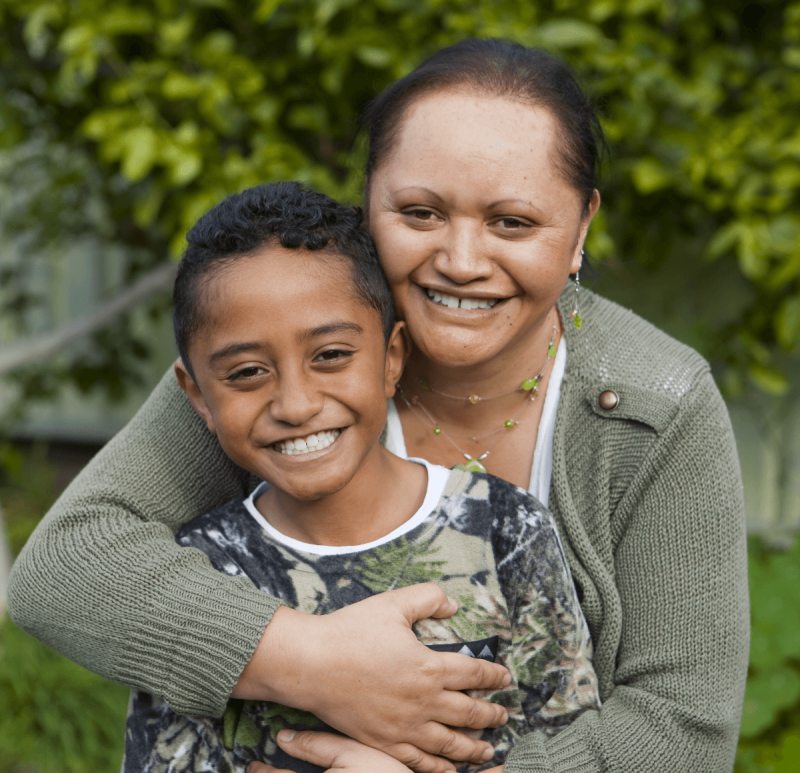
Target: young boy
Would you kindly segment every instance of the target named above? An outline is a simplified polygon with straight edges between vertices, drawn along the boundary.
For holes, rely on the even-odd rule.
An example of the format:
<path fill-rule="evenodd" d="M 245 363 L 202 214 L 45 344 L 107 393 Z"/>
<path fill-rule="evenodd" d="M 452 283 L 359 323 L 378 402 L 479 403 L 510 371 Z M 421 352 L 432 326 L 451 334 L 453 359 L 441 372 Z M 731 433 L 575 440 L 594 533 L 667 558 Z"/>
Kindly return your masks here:
<path fill-rule="evenodd" d="M 259 186 L 230 197 L 203 217 L 191 231 L 175 285 L 175 330 L 181 358 L 175 369 L 181 386 L 229 458 L 264 481 L 245 501 L 235 500 L 188 523 L 175 536 L 180 544 L 202 549 L 217 569 L 231 575 L 244 574 L 261 589 L 308 613 L 324 614 L 383 591 L 425 581 L 436 581 L 460 606 L 451 619 L 422 621 L 415 632 L 427 646 L 503 662 L 512 673 L 512 686 L 489 697 L 509 707 L 509 724 L 482 733 L 497 751 L 494 759 L 479 768 L 499 765 L 519 734 L 536 730 L 554 734 L 586 709 L 600 707 L 588 633 L 551 515 L 526 491 L 489 475 L 401 459 L 380 445 L 392 396 L 408 351 L 403 323 L 395 323 L 393 303 L 372 242 L 361 222 L 361 212 L 292 183 Z M 232 700 L 222 719 L 178 716 L 157 696 L 133 693 L 127 723 L 123 773 L 242 772 L 252 759 L 301 772 L 321 769 L 285 755 L 274 742 L 280 728 L 325 728 L 313 715 L 266 702 Z"/>

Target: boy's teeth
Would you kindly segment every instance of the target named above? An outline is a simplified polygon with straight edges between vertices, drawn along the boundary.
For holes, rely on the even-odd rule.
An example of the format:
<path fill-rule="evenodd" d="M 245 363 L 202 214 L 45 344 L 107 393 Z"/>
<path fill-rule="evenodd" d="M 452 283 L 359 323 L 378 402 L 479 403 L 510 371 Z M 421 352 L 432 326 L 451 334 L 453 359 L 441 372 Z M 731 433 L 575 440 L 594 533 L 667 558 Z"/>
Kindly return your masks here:
<path fill-rule="evenodd" d="M 297 438 L 273 444 L 273 448 L 283 454 L 290 455 L 300 455 L 308 453 L 312 451 L 321 450 L 332 444 L 338 437 L 341 433 L 341 430 L 325 431 L 310 435 L 303 438 Z"/>
<path fill-rule="evenodd" d="M 484 299 L 461 299 L 428 289 L 426 292 L 435 303 L 446 306 L 450 308 L 475 309 L 491 309 L 498 303 L 497 299 L 488 300 Z"/>

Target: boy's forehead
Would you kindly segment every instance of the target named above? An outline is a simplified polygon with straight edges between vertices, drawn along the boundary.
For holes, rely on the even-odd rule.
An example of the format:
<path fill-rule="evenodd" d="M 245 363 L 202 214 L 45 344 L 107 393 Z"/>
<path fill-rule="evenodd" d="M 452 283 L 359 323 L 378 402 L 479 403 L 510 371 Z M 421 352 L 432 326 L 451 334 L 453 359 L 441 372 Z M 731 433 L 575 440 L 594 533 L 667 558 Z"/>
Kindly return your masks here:
<path fill-rule="evenodd" d="M 288 249 L 278 245 L 263 248 L 247 256 L 238 257 L 206 280 L 203 296 L 205 325 L 212 338 L 234 338 L 247 333 L 269 338 L 292 331 L 296 338 L 302 339 L 348 329 L 352 333 L 370 331 L 373 327 L 382 330 L 381 316 L 358 296 L 348 258 L 329 252 Z"/>
<path fill-rule="evenodd" d="M 206 279 L 207 304 L 225 309 L 233 303 L 245 303 L 252 298 L 274 296 L 275 302 L 292 297 L 301 299 L 322 294 L 340 297 L 344 299 L 353 292 L 352 282 L 345 260 L 337 255 L 298 249 L 290 249 L 278 245 L 260 248 L 249 254 L 236 257 L 208 275 Z"/>

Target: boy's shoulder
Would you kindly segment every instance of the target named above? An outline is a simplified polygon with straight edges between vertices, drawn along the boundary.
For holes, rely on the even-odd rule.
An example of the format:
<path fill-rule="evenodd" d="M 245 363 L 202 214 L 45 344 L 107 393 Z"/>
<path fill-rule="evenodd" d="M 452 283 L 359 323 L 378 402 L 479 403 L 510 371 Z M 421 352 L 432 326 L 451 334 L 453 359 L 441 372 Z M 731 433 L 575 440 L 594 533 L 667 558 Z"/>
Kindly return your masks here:
<path fill-rule="evenodd" d="M 205 553 L 214 568 L 230 576 L 244 575 L 257 587 L 292 605 L 297 605 L 297 594 L 290 575 L 294 565 L 271 540 L 266 539 L 262 528 L 249 510 L 247 500 L 238 497 L 187 522 L 176 532 L 175 539 L 181 546 L 198 548 Z"/>
<path fill-rule="evenodd" d="M 451 471 L 442 495 L 442 508 L 460 508 L 467 512 L 472 512 L 486 524 L 491 520 L 498 522 L 509 520 L 531 523 L 537 521 L 549 523 L 552 519 L 550 512 L 542 503 L 527 490 L 500 478 L 487 473 L 472 471 L 457 467 Z M 491 515 L 491 519 L 487 519 L 487 515 Z"/>

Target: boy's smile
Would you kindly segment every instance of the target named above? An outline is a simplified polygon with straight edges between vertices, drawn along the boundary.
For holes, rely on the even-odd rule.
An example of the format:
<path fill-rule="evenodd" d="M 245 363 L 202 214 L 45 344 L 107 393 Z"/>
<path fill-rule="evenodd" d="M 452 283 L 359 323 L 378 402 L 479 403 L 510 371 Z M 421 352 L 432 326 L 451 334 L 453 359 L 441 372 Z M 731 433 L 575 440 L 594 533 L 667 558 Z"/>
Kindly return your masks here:
<path fill-rule="evenodd" d="M 336 494 L 355 481 L 362 501 L 368 489 L 377 487 L 391 456 L 378 442 L 386 421 L 386 399 L 392 396 L 406 354 L 401 325 L 396 327 L 387 349 L 380 315 L 357 298 L 346 260 L 330 254 L 283 248 L 277 244 L 239 258 L 211 273 L 199 287 L 198 302 L 202 310 L 202 324 L 188 345 L 195 381 L 180 363 L 175 367 L 180 383 L 228 456 L 237 464 L 277 487 L 263 496 L 280 500 L 281 510 L 288 514 L 296 505 Z M 313 535 L 293 517 L 273 526 L 305 542 Z"/>

